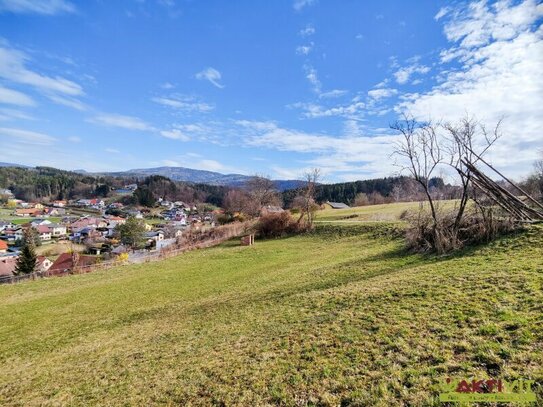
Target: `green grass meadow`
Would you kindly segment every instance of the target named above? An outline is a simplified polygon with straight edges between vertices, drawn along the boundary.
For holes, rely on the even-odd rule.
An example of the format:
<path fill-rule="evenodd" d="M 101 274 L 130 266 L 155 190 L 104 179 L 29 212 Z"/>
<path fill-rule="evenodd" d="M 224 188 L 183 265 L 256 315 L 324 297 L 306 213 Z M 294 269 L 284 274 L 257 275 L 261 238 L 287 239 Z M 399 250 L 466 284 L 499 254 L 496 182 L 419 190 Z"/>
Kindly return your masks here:
<path fill-rule="evenodd" d="M 316 219 L 319 222 L 329 222 L 333 221 L 352 222 L 384 222 L 391 222 L 398 221 L 401 215 L 405 211 L 418 211 L 421 207 L 424 211 L 429 209 L 427 204 L 422 202 L 400 202 L 387 204 L 360 206 L 343 209 L 334 209 L 328 208 L 317 212 Z M 455 200 L 443 200 L 435 202 L 438 210 L 444 210 L 453 208 L 457 201 Z"/>
<path fill-rule="evenodd" d="M 402 240 L 389 233 L 392 224 L 362 223 L 356 225 L 320 224 L 313 234 L 258 242 L 252 247 L 241 247 L 236 240 L 214 248 L 195 251 L 160 262 L 127 266 L 87 274 L 0 286 L 0 406 L 65 405 L 279 405 L 438 406 L 436 383 L 447 376 L 535 380 L 539 400 L 543 395 L 543 228 L 539 226 L 454 256 L 437 258 L 405 253 Z"/>

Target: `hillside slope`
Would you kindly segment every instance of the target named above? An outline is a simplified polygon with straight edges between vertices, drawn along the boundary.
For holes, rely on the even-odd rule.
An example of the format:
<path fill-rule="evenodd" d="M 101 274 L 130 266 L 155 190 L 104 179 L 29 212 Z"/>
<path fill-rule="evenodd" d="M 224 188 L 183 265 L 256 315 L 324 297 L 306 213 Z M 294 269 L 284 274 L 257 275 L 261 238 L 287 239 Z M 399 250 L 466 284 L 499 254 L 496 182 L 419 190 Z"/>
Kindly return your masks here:
<path fill-rule="evenodd" d="M 108 405 L 193 404 L 259 405 L 266 404 L 301 405 L 438 405 L 434 384 L 445 376 L 520 378 L 536 380 L 541 398 L 543 381 L 543 227 L 534 227 L 529 231 L 456 256 L 437 259 L 404 253 L 401 241 L 387 236 L 386 226 L 367 223 L 352 227 L 320 225 L 316 234 L 259 242 L 253 247 L 240 247 L 234 242 L 160 262 L 89 274 L 0 287 L 0 405 Z"/>

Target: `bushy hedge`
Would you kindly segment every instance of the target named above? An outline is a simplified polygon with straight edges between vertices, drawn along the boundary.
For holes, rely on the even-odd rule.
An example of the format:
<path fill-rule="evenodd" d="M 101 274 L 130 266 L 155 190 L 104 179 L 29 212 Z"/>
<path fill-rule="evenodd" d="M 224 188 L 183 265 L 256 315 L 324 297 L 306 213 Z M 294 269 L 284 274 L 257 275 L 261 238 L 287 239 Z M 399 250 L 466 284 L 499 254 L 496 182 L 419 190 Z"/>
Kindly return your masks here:
<path fill-rule="evenodd" d="M 304 222 L 298 222 L 292 217 L 288 211 L 284 211 L 279 213 L 271 213 L 261 216 L 255 228 L 259 236 L 265 238 L 282 237 L 291 234 L 299 233 L 308 230 Z"/>

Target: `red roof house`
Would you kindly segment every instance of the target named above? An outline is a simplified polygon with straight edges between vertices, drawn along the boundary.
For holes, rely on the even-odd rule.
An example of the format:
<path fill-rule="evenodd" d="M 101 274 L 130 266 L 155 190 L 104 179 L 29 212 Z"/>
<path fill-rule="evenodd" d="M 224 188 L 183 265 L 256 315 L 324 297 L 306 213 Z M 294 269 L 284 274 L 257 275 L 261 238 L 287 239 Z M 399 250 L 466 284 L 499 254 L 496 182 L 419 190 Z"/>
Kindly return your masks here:
<path fill-rule="evenodd" d="M 86 255 L 81 255 L 77 253 L 64 253 L 59 256 L 48 270 L 49 274 L 54 275 L 61 275 L 68 272 L 87 267 L 93 265 L 97 263 L 99 258 L 94 256 Z"/>
<path fill-rule="evenodd" d="M 10 277 L 14 275 L 15 268 L 17 260 L 17 257 L 13 256 L 9 256 L 11 257 L 1 257 L 0 260 L 0 277 L 10 276 Z"/>

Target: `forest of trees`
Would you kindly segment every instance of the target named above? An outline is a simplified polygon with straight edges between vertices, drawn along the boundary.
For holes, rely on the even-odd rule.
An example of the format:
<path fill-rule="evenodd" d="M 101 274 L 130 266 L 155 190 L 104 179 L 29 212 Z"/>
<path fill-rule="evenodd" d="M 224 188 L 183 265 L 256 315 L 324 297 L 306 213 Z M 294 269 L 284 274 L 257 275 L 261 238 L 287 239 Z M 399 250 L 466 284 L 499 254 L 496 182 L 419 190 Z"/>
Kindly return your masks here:
<path fill-rule="evenodd" d="M 152 176 L 141 179 L 133 177 L 119 177 L 84 174 L 47 167 L 26 168 L 14 167 L 0 167 L 0 188 L 10 189 L 14 194 L 16 198 L 28 201 L 41 200 L 74 199 L 96 197 L 109 197 L 114 189 L 122 188 L 125 184 L 137 183 L 139 187 L 130 203 L 137 203 L 147 206 L 153 206 L 156 200 L 160 198 L 190 202 L 201 202 L 221 206 L 225 195 L 230 188 L 203 184 L 194 184 L 172 181 L 168 178 L 160 176 Z"/>
<path fill-rule="evenodd" d="M 11 190 L 17 198 L 29 201 L 38 200 L 73 199 L 94 196 L 107 196 L 112 189 L 119 188 L 134 180 L 103 176 L 94 176 L 56 169 L 48 167 L 25 168 L 13 167 L 0 167 L 0 188 L 6 188 Z"/>
<path fill-rule="evenodd" d="M 191 184 L 173 181 L 166 177 L 158 175 L 154 175 L 145 178 L 138 186 L 133 197 L 133 203 L 139 204 L 143 206 L 152 207 L 160 197 L 161 198 L 172 201 L 181 201 L 189 203 L 207 203 L 218 206 L 222 206 L 224 198 L 229 189 L 228 187 L 203 184 Z"/>
<path fill-rule="evenodd" d="M 415 200 L 419 191 L 417 186 L 413 184 L 412 179 L 404 176 L 398 177 L 389 177 L 359 181 L 330 184 L 320 184 L 316 186 L 315 197 L 316 202 L 321 203 L 328 201 L 345 203 L 349 205 L 354 205 L 357 198 L 360 194 L 373 195 L 377 194 L 382 197 L 391 197 L 394 201 L 407 200 Z M 298 193 L 297 189 L 283 191 L 283 199 L 285 206 L 289 207 Z M 445 186 L 442 179 L 437 177 L 430 180 L 430 185 L 436 189 L 443 189 Z"/>

